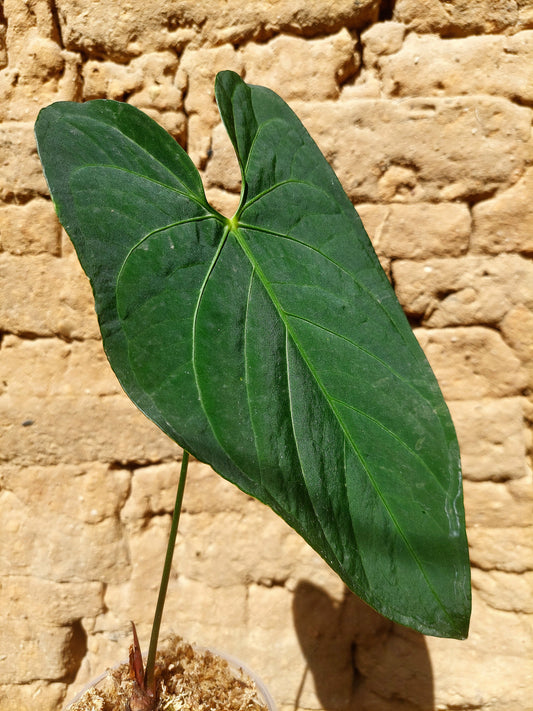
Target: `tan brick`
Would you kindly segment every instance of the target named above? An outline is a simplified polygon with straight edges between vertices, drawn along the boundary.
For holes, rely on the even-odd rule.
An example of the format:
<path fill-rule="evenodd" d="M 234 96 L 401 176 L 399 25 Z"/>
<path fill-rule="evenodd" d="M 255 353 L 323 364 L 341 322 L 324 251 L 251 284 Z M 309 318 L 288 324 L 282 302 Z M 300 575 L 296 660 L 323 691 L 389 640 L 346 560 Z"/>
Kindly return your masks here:
<path fill-rule="evenodd" d="M 300 548 L 300 542 L 286 524 L 271 511 L 257 501 L 251 500 L 246 503 L 246 516 L 241 512 L 223 512 L 215 515 L 200 513 L 191 516 L 183 513 L 180 524 L 181 534 L 177 552 L 183 562 L 181 569 L 186 578 L 203 582 L 213 587 L 243 584 L 251 580 L 267 582 L 288 577 L 294 564 L 294 552 Z M 261 545 L 257 545 L 260 531 Z M 233 541 L 240 541 L 238 546 L 233 545 Z"/>
<path fill-rule="evenodd" d="M 381 254 L 381 235 L 385 222 L 389 216 L 390 212 L 389 206 L 379 204 L 363 203 L 354 206 L 373 245 L 375 250 Z"/>
<path fill-rule="evenodd" d="M 180 468 L 180 462 L 169 462 L 156 465 L 138 468 L 132 473 L 132 477 L 129 497 L 123 510 L 121 516 L 122 521 L 128 525 L 130 531 L 136 532 L 146 525 L 146 521 L 155 515 L 169 514 L 173 511 Z M 193 463 L 190 463 L 189 482 L 192 475 Z"/>
<path fill-rule="evenodd" d="M 215 0 L 208 7 L 191 0 L 169 3 L 165 0 L 155 0 L 149 4 L 125 7 L 121 0 L 111 0 L 96 11 L 88 10 L 84 0 L 59 0 L 57 4 L 63 40 L 67 49 L 77 51 L 81 50 L 86 54 L 105 54 L 110 58 L 123 60 L 145 52 L 175 47 L 180 48 L 199 34 L 204 44 L 220 44 L 270 36 L 280 32 L 309 34 L 313 32 L 332 33 L 344 26 L 351 28 L 361 27 L 378 18 L 379 0 L 358 0 L 356 5 L 350 0 L 339 0 L 332 5 L 321 0 L 281 0 L 273 4 L 256 0 L 243 4 L 237 0 Z"/>
<path fill-rule="evenodd" d="M 241 512 L 252 502 L 250 506 L 262 508 L 262 504 L 257 503 L 249 496 L 215 472 L 206 464 L 192 460 L 189 465 L 189 472 L 187 477 L 186 492 L 184 500 L 184 511 L 191 515 L 203 513 Z M 205 493 L 209 491 L 209 497 Z"/>
<path fill-rule="evenodd" d="M 126 65 L 110 61 L 89 60 L 82 67 L 83 87 L 83 100 L 89 100 L 105 98 L 116 100 L 123 100 L 126 94 L 140 90 L 143 85 L 143 80 L 141 68 L 135 65 L 133 61 Z"/>
<path fill-rule="evenodd" d="M 128 573 L 127 580 L 123 574 L 122 581 L 118 580 L 115 582 L 127 582 L 128 588 L 128 597 L 139 609 L 137 616 L 140 622 L 151 623 L 155 607 L 171 524 L 171 515 L 160 515 L 152 518 L 142 530 L 136 533 L 132 533 L 128 536 L 129 570 L 124 569 L 124 573 Z M 106 606 L 109 607 L 109 595 L 106 593 Z"/>
<path fill-rule="evenodd" d="M 5 488 L 0 494 L 0 511 L 10 522 L 0 541 L 0 558 L 2 569 L 14 575 L 30 575 L 57 582 L 68 580 L 82 580 L 108 582 L 120 582 L 128 571 L 129 561 L 117 510 L 125 496 L 129 476 L 124 472 L 109 470 L 101 465 L 82 467 L 63 465 L 55 467 L 27 467 L 21 470 L 7 465 L 1 469 Z"/>
<path fill-rule="evenodd" d="M 470 400 L 484 398 L 496 398 L 520 395 L 528 382 L 527 374 L 523 369 L 520 362 L 498 333 L 491 329 L 476 326 L 430 330 L 416 329 L 415 333 L 436 375 L 446 400 Z"/>
<path fill-rule="evenodd" d="M 309 39 L 280 35 L 266 44 L 247 43 L 241 51 L 247 82 L 270 87 L 286 101 L 296 99 L 309 100 L 333 99 L 339 97 L 340 83 L 353 74 L 359 66 L 359 56 L 356 52 L 355 43 L 347 29 L 343 28 L 340 32 L 322 39 Z"/>
<path fill-rule="evenodd" d="M 420 638 L 408 630 L 389 623 L 350 594 L 338 601 L 331 596 L 328 589 L 302 581 L 294 596 L 290 611 L 284 590 L 276 588 L 271 592 L 259 586 L 250 587 L 250 605 L 253 623 L 251 633 L 269 668 L 275 668 L 273 657 L 277 650 L 291 661 L 288 674 L 274 676 L 271 689 L 276 691 L 276 700 L 288 706 L 291 689 L 298 688 L 301 708 L 363 708 L 367 709 L 426 708 L 432 697 L 432 689 L 425 683 L 430 667 L 426 649 Z M 294 654 L 293 632 L 296 631 L 301 656 Z M 357 669 L 359 683 L 354 687 L 354 665 Z M 291 611 L 295 621 L 283 623 Z M 307 665 L 312 674 L 304 673 Z M 282 622 L 276 626 L 275 619 Z M 399 657 L 404 661 L 398 665 Z"/>
<path fill-rule="evenodd" d="M 213 514 L 213 507 L 207 506 L 207 513 L 183 514 L 180 523 L 180 534 L 177 554 L 181 562 L 180 569 L 188 579 L 202 581 L 213 587 L 243 584 L 253 581 L 269 587 L 283 582 L 288 589 L 294 590 L 299 580 L 310 579 L 342 596 L 343 583 L 310 546 L 270 509 L 259 502 L 241 494 L 241 507 Z M 231 531 L 231 539 L 226 533 Z"/>
<path fill-rule="evenodd" d="M 33 124 L 20 122 L 4 122 L 0 127 L 0 200 L 8 201 L 16 198 L 23 198 L 32 197 L 37 194 L 47 194 L 47 189 L 39 160 L 33 133 Z"/>
<path fill-rule="evenodd" d="M 127 98 L 128 102 L 136 106 L 145 112 L 175 138 L 182 146 L 186 146 L 188 129 L 187 118 L 184 112 L 183 98 L 187 85 L 187 78 L 184 70 L 178 70 L 178 60 L 173 52 L 158 52 L 144 55 L 132 61 L 131 65 L 135 67 L 142 79 L 141 85 Z"/>
<path fill-rule="evenodd" d="M 520 0 L 398 0 L 394 7 L 393 18 L 398 21 L 407 24 L 409 28 L 418 32 L 429 32 L 446 35 L 458 35 L 501 32 L 507 29 L 516 31 L 523 26 L 528 26 L 527 21 L 528 16 L 527 3 Z"/>
<path fill-rule="evenodd" d="M 483 195 L 512 185 L 522 174 L 530 152 L 530 134 L 531 110 L 496 97 L 407 99 L 400 102 L 366 99 L 345 99 L 341 98 L 336 103 L 292 102 L 293 107 L 332 165 L 348 194 L 355 203 L 380 201 L 415 202 L 423 201 L 442 202 Z M 225 175 L 225 165 L 216 167 L 220 175 Z"/>
<path fill-rule="evenodd" d="M 43 83 L 38 77 L 30 75 L 21 81 L 19 67 L 12 64 L 0 73 L 0 121 L 8 123 L 35 121 L 40 109 L 56 100 L 76 100 L 78 93 L 77 68 L 79 64 L 79 57 L 73 53 L 67 52 L 62 52 L 64 59 L 64 66 L 62 74 Z M 17 175 L 24 176 L 24 170 L 32 171 L 31 160 L 33 155 L 28 150 L 25 161 L 26 165 L 17 165 L 14 159 L 12 163 L 16 170 L 10 166 L 11 179 L 15 180 Z M 9 144 L 13 141 L 21 140 L 12 135 L 3 138 L 2 142 L 4 146 L 2 152 L 7 154 Z M 17 197 L 23 196 L 25 200 L 32 192 L 22 192 L 17 186 Z M 13 192 L 13 186 L 9 185 L 4 195 L 10 200 Z M 43 185 L 38 184 L 38 192 L 44 195 L 45 189 Z M 22 150 L 20 157 L 27 151 Z M 36 182 L 33 175 L 32 182 Z"/>
<path fill-rule="evenodd" d="M 183 109 L 183 95 L 187 85 L 185 73 L 178 70 L 179 63 L 175 52 L 168 51 L 164 52 L 150 52 L 132 61 L 132 65 L 138 68 L 143 81 L 139 92 L 134 92 L 128 101 L 139 107 L 154 108 L 161 111 L 177 111 Z"/>
<path fill-rule="evenodd" d="M 46 2 L 33 2 L 29 4 L 19 0 L 7 0 L 2 5 L 6 23 L 5 39 L 7 59 L 5 70 L 0 73 L 0 121 L 34 121 L 41 106 L 61 97 L 65 99 L 74 98 L 68 90 L 73 66 L 73 54 L 62 50 L 50 4 Z M 22 173 L 23 165 L 15 167 Z"/>
<path fill-rule="evenodd" d="M 0 207 L 0 251 L 5 251 L 15 255 L 33 255 L 43 253 L 47 253 L 58 256 L 60 251 L 60 239 L 61 229 L 51 202 L 40 198 L 36 198 L 25 205 L 18 206 L 12 205 Z"/>
<path fill-rule="evenodd" d="M 511 346 L 522 362 L 529 375 L 529 382 L 533 385 L 533 312 L 521 304 L 507 313 L 501 324 L 501 328 L 502 334 L 506 342 Z"/>
<path fill-rule="evenodd" d="M 67 688 L 65 695 L 64 702 L 70 702 L 76 694 L 106 670 L 127 659 L 129 646 L 132 640 L 131 625 L 129 621 L 125 621 L 122 628 L 116 627 L 111 634 L 92 633 L 92 626 L 88 627 L 91 631 L 87 639 L 87 651 L 78 670 L 75 679 Z"/>
<path fill-rule="evenodd" d="M 28 398 L 22 401 L 3 395 L 0 399 L 0 420 L 2 431 L 2 457 L 22 465 L 32 464 L 51 465 L 61 462 L 76 463 L 89 461 L 150 463 L 177 457 L 180 452 L 180 448 L 143 415 L 124 394 L 101 397 L 92 395 L 54 396 L 47 398 Z"/>
<path fill-rule="evenodd" d="M 492 528 L 520 527 L 532 524 L 533 494 L 531 483 L 528 478 L 523 478 L 504 483 L 463 481 L 467 525 L 469 529 L 476 526 Z"/>
<path fill-rule="evenodd" d="M 371 63 L 367 65 L 363 63 L 354 81 L 345 83 L 342 88 L 342 97 L 344 101 L 353 100 L 377 100 L 383 98 L 383 93 L 381 79 L 376 69 Z"/>
<path fill-rule="evenodd" d="M 402 23 L 391 21 L 377 22 L 361 33 L 361 42 L 365 56 L 365 63 L 374 60 L 377 56 L 390 55 L 396 53 L 401 49 L 404 39 L 406 31 L 406 26 Z"/>
<path fill-rule="evenodd" d="M 479 592 L 480 596 L 494 609 L 520 613 L 533 613 L 533 571 L 524 572 L 520 574 L 510 573 L 499 571 L 483 571 L 473 568 L 472 575 L 472 583 Z"/>
<path fill-rule="evenodd" d="M 497 481 L 504 481 L 515 478 L 520 478 L 527 475 L 526 454 L 526 432 L 521 398 L 501 398 L 497 400 L 455 401 L 450 403 L 450 409 L 457 432 L 460 446 L 464 477 L 474 481 L 490 480 Z"/>
<path fill-rule="evenodd" d="M 0 459 L 11 460 L 27 465 L 65 462 L 108 461 L 158 461 L 163 458 L 175 458 L 180 449 L 138 410 L 122 391 L 103 353 L 101 341 L 65 343 L 54 339 L 27 341 L 6 335 L 0 354 L 0 426 L 2 430 L 2 448 Z"/>
<path fill-rule="evenodd" d="M 240 192 L 230 193 L 215 186 L 209 187 L 206 186 L 206 196 L 209 204 L 223 215 L 230 218 L 235 214 L 238 208 L 240 200 Z M 233 154 L 232 159 L 235 163 L 235 170 L 239 170 L 237 165 L 235 157 Z"/>
<path fill-rule="evenodd" d="M 520 573 L 533 570 L 533 529 L 526 519 L 521 527 L 495 528 L 490 528 L 479 526 L 474 526 L 469 529 L 468 534 L 471 561 L 474 566 L 483 570 L 497 570 L 509 573 Z"/>
<path fill-rule="evenodd" d="M 4 482 L 10 490 L 17 490 L 17 499 L 37 515 L 41 511 L 47 516 L 66 516 L 82 523 L 94 525 L 102 522 L 106 519 L 117 518 L 129 492 L 130 482 L 130 474 L 127 470 L 114 469 L 104 464 L 95 462 L 88 465 L 60 465 L 56 467 L 28 467 L 22 468 L 7 466 L 3 473 Z M 61 495 L 57 494 L 67 482 L 66 492 Z"/>
<path fill-rule="evenodd" d="M 10 602 L 6 617 L 30 619 L 37 625 L 43 623 L 60 626 L 72 623 L 84 617 L 95 616 L 103 611 L 103 599 L 104 585 L 99 582 L 77 582 L 71 581 L 58 583 L 53 581 L 31 576 L 21 576 L 11 575 L 2 580 L 2 593 Z"/>
<path fill-rule="evenodd" d="M 377 252 L 394 259 L 427 259 L 431 257 L 447 257 L 460 256 L 467 251 L 469 242 L 470 218 L 468 208 L 464 205 L 452 203 L 442 204 L 414 203 L 416 204 L 394 204 L 387 206 L 356 206 L 366 227 L 365 217 L 369 210 L 380 214 L 379 226 L 374 226 L 378 220 L 372 220 L 373 245 Z"/>
<path fill-rule="evenodd" d="M 38 699 L 40 711 L 56 711 L 61 707 L 64 700 L 65 690 L 66 684 L 57 682 L 49 682 L 41 680 L 22 684 L 0 685 L 0 697 L 2 700 L 2 711 L 32 711 L 35 707 L 36 699 Z"/>
<path fill-rule="evenodd" d="M 471 241 L 471 250 L 478 253 L 523 252 L 530 255 L 533 251 L 533 202 L 530 198 L 533 194 L 533 169 L 529 168 L 518 182 L 507 190 L 497 195 L 492 199 L 480 202 L 473 207 L 473 229 Z"/>
<path fill-rule="evenodd" d="M 520 305 L 533 310 L 533 263 L 517 255 L 501 255 L 496 257 L 465 257 L 458 259 L 430 260 L 422 264 L 408 261 L 396 261 L 392 268 L 396 292 L 402 307 L 410 314 L 423 318 L 424 323 L 431 327 L 441 328 L 447 326 L 478 324 L 498 324 L 514 307 Z"/>
<path fill-rule="evenodd" d="M 62 49 L 62 55 L 65 61 L 63 70 L 58 80 L 57 93 L 52 100 L 71 101 L 79 101 L 82 93 L 81 67 L 82 63 L 82 58 L 80 54 Z M 49 101 L 44 101 L 43 97 L 39 97 L 41 101 L 41 106 L 46 105 Z"/>
<path fill-rule="evenodd" d="M 196 640 L 191 634 L 185 635 L 200 644 L 208 644 L 215 633 L 217 637 L 217 644 L 221 644 L 227 628 L 234 629 L 242 635 L 246 636 L 247 618 L 247 586 L 226 586 L 215 588 L 208 586 L 203 582 L 190 580 L 179 574 L 179 558 L 177 562 L 178 578 L 169 596 L 166 608 L 168 617 L 167 627 L 175 632 L 186 626 L 192 627 L 206 622 L 206 611 L 210 611 L 207 617 L 207 630 L 205 638 Z M 188 601 L 187 605 L 182 604 L 184 600 Z"/>
<path fill-rule="evenodd" d="M 35 37 L 39 36 L 49 39 L 56 33 L 50 5 L 46 2 L 29 5 L 22 0 L 5 0 L 3 9 L 7 22 L 7 35 L 6 39 L 11 60 L 16 59 L 26 54 L 28 35 Z"/>
<path fill-rule="evenodd" d="M 410 33 L 398 53 L 373 58 L 383 82 L 384 91 L 390 96 L 447 96 L 485 94 L 504 96 L 512 100 L 527 103 L 533 99 L 533 31 L 525 31 L 509 37 L 492 35 L 443 40 L 433 35 L 421 36 Z"/>
<path fill-rule="evenodd" d="M 528 27 L 533 27 L 533 4 L 528 0 L 518 0 L 519 16 L 519 26 Z"/>
<path fill-rule="evenodd" d="M 31 619 L 5 619 L 0 626 L 0 656 L 2 663 L 0 670 L 0 684 L 25 683 L 40 679 L 59 680 L 75 671 L 76 660 L 73 655 L 74 635 L 71 627 L 56 627 L 42 623 L 35 625 Z"/>
<path fill-rule="evenodd" d="M 3 339 L 0 355 L 0 375 L 1 391 L 9 394 L 13 400 L 26 398 L 55 397 L 79 397 L 85 395 L 101 396 L 122 394 L 122 390 L 105 356 L 101 341 L 92 340 L 67 342 L 52 338 L 29 340 L 7 335 Z"/>
<path fill-rule="evenodd" d="M 75 259 L 60 259 L 45 255 L 18 257 L 0 253 L 0 329 L 15 334 L 32 334 L 41 336 L 60 335 L 67 338 L 99 338 L 99 332 L 94 307 L 94 302 L 89 283 Z"/>
<path fill-rule="evenodd" d="M 45 83 L 51 79 L 59 77 L 64 70 L 65 60 L 60 47 L 58 43 L 49 38 L 36 36 L 31 38 L 27 43 L 25 48 L 25 52 L 21 53 L 17 68 L 20 72 L 19 81 L 30 84 L 37 82 Z"/>
<path fill-rule="evenodd" d="M 0 556 L 4 571 L 10 569 L 16 574 L 31 574 L 37 576 L 43 575 L 52 577 L 57 581 L 72 579 L 83 580 L 93 579 L 104 583 L 117 582 L 127 577 L 129 561 L 126 543 L 121 538 L 120 526 L 116 522 L 109 520 L 93 526 L 81 526 L 77 523 L 64 517 L 42 516 L 37 522 L 34 516 L 22 515 L 17 519 L 21 527 L 16 539 L 11 535 L 1 542 Z M 9 516 L 12 504 L 6 496 L 0 494 L 0 508 L 3 516 Z M 24 543 L 24 555 L 17 547 Z M 92 606 L 88 604 L 86 609 L 90 612 Z"/>

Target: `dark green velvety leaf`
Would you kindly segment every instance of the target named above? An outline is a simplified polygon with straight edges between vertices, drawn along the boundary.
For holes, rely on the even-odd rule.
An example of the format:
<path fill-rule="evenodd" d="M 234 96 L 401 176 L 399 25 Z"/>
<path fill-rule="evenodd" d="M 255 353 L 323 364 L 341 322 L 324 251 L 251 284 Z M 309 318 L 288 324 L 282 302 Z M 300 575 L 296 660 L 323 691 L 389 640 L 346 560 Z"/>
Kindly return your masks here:
<path fill-rule="evenodd" d="M 409 326 L 356 213 L 326 160 L 290 108 L 273 91 L 247 85 L 233 72 L 222 72 L 215 83 L 218 106 L 241 165 L 243 187 L 239 208 L 231 220 L 208 206 L 198 174 L 185 152 L 155 123 L 132 106 L 109 101 L 55 104 L 42 111 L 36 125 L 39 152 L 56 209 L 91 280 L 106 353 L 123 387 L 135 403 L 173 439 L 233 483 L 273 508 L 316 549 L 354 592 L 388 617 L 425 633 L 462 638 L 467 634 L 470 609 L 469 561 L 465 530 L 459 452 L 453 425 L 435 378 Z"/>

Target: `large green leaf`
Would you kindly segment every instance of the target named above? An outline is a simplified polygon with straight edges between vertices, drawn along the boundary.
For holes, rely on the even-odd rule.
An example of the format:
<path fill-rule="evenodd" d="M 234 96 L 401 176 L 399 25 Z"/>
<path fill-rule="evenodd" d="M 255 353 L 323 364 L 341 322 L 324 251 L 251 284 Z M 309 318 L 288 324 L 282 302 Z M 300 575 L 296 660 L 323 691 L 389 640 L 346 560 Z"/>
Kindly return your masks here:
<path fill-rule="evenodd" d="M 199 174 L 185 152 L 147 116 L 129 105 L 115 102 L 57 103 L 41 111 L 36 126 L 39 152 L 58 215 L 74 243 L 81 262 L 92 283 L 104 345 L 111 364 L 128 396 L 167 434 L 238 487 L 269 505 L 308 541 L 353 590 L 384 615 L 426 633 L 463 638 L 467 633 L 470 608 L 469 566 L 463 508 L 459 453 L 454 429 L 435 378 L 407 322 L 356 213 L 327 162 L 296 116 L 276 94 L 262 87 L 248 86 L 232 71 L 217 76 L 216 98 L 242 170 L 242 197 L 236 216 L 227 220 L 206 202 Z"/>

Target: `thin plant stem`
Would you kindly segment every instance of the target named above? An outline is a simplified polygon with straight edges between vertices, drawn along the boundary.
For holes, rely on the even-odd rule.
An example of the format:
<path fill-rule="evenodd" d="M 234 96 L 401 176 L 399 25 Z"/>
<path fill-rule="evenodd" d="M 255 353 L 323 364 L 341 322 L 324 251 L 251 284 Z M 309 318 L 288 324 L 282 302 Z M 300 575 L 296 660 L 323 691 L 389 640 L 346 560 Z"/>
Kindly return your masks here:
<path fill-rule="evenodd" d="M 155 661 L 163 610 L 165 602 L 179 522 L 188 467 L 189 453 L 184 449 L 174 510 L 173 513 L 171 526 L 157 603 L 153 622 L 145 673 L 144 685 L 146 692 L 155 691 Z"/>

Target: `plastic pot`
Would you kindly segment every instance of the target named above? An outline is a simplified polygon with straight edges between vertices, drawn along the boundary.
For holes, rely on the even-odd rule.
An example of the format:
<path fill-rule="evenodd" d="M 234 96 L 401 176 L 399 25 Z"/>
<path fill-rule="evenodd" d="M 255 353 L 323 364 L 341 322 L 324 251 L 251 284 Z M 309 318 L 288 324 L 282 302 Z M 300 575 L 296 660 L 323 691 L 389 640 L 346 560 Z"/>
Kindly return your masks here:
<path fill-rule="evenodd" d="M 258 700 L 262 701 L 268 711 L 277 711 L 276 706 L 272 697 L 264 683 L 259 676 L 237 658 L 216 649 L 193 646 L 193 649 L 198 652 L 203 652 L 208 651 L 213 655 L 221 658 L 227 661 L 231 670 L 234 672 L 236 677 L 241 676 L 241 671 L 252 681 L 256 688 Z M 109 669 L 94 679 L 88 684 L 64 707 L 64 711 L 71 711 L 72 708 L 89 689 L 93 688 L 97 690 L 107 683 L 111 683 L 109 679 Z M 117 664 L 115 668 L 128 663 L 128 661 Z"/>

